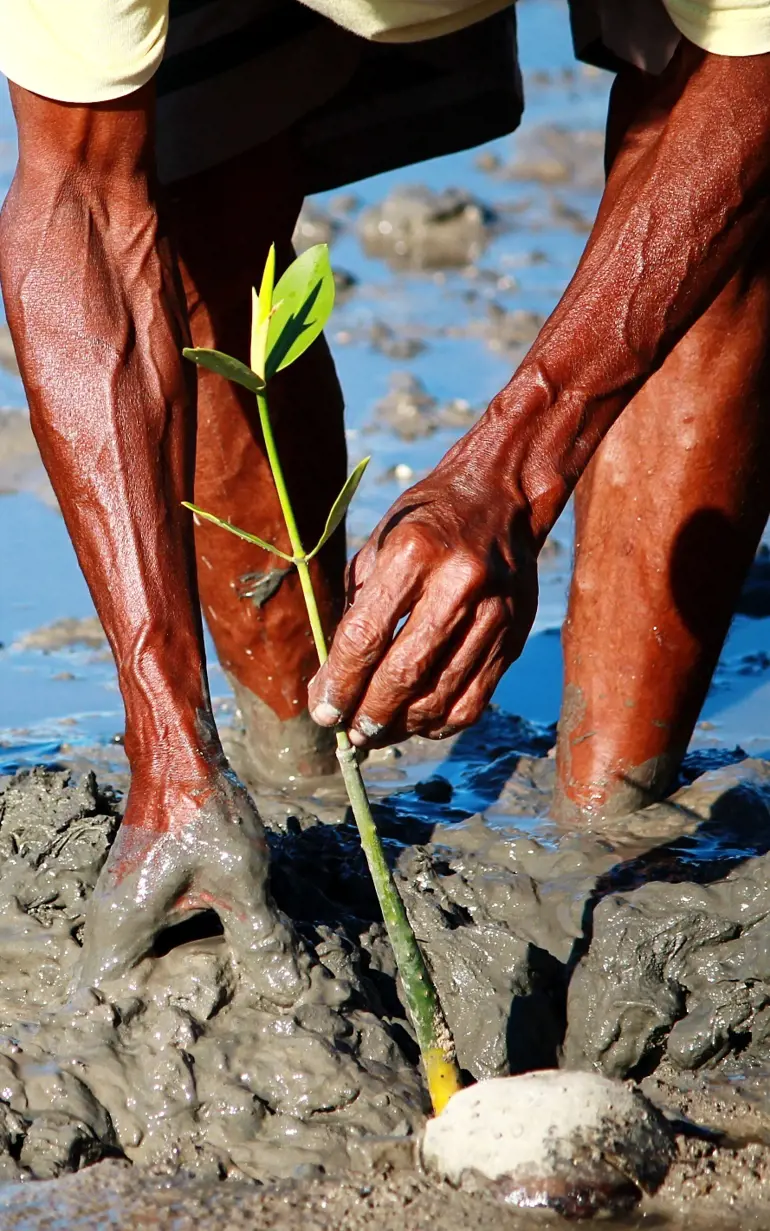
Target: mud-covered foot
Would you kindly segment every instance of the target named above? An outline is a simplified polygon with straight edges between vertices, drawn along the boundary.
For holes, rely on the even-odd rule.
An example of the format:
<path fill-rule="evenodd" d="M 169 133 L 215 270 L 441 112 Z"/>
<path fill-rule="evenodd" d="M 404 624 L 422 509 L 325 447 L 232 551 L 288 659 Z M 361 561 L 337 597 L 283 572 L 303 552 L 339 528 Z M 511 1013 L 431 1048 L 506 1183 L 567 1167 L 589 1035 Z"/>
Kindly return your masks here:
<path fill-rule="evenodd" d="M 304 962 L 287 919 L 275 908 L 268 887 L 268 852 L 262 823 L 245 789 L 230 772 L 221 768 L 198 782 L 150 779 L 134 774 L 125 817 L 93 894 L 86 921 L 81 985 L 93 987 L 124 973 L 152 952 L 159 932 L 203 910 L 214 910 L 220 919 L 234 959 L 257 993 L 283 1006 L 293 1003 L 307 985 Z"/>
<path fill-rule="evenodd" d="M 311 791 L 339 772 L 334 731 L 317 726 L 306 708 L 288 720 L 282 720 L 254 693 L 229 677 L 244 728 L 227 742 L 228 753 L 240 778 L 252 789 L 268 786 Z"/>

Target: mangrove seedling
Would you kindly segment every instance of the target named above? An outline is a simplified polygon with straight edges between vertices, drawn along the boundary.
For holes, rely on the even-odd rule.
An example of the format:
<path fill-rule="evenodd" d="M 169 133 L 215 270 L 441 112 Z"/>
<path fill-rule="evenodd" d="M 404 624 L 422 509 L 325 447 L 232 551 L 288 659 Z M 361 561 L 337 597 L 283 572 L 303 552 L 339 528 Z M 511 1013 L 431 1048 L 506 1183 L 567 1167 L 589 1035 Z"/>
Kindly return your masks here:
<path fill-rule="evenodd" d="M 307 552 L 303 547 L 275 441 L 268 410 L 267 385 L 273 376 L 296 360 L 320 334 L 333 308 L 334 282 L 326 245 L 315 245 L 298 257 L 275 284 L 275 249 L 270 248 L 259 292 L 253 293 L 250 367 L 230 356 L 211 349 L 187 348 L 183 354 L 195 363 L 242 385 L 255 396 L 266 452 L 286 526 L 291 552 L 286 552 L 255 535 L 185 501 L 194 514 L 275 555 L 297 569 L 320 664 L 327 659 L 327 645 L 308 565 L 341 524 L 370 459 L 363 459 L 351 473 L 331 508 L 320 540 Z M 434 984 L 384 854 L 355 752 L 344 728 L 336 729 L 337 757 L 400 975 L 408 1010 L 416 1034 L 434 1113 L 438 1114 L 461 1085 L 453 1043 Z"/>

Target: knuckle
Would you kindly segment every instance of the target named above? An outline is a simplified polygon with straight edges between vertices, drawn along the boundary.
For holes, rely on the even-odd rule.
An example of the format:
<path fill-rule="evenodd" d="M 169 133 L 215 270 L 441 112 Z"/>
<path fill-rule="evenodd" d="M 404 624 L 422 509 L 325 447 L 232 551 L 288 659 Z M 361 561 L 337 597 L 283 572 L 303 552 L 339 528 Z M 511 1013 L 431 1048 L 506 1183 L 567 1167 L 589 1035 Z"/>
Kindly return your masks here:
<path fill-rule="evenodd" d="M 410 734 L 419 734 L 428 732 L 444 724 L 445 708 L 437 705 L 425 702 L 412 705 L 409 709 L 406 718 L 406 727 Z"/>
<path fill-rule="evenodd" d="M 436 648 L 439 643 L 437 636 L 431 636 L 426 632 L 418 645 L 410 638 L 409 643 L 399 647 L 397 638 L 393 649 L 383 663 L 374 683 L 378 691 L 398 698 L 402 701 L 409 699 L 419 686 L 421 692 L 430 675 Z"/>
<path fill-rule="evenodd" d="M 376 560 L 376 548 L 370 541 L 355 555 L 346 568 L 346 585 L 349 590 L 360 589 L 366 581 L 371 573 Z"/>
<path fill-rule="evenodd" d="M 473 594 L 485 588 L 488 583 L 488 570 L 483 560 L 469 552 L 455 552 L 448 563 L 447 568 L 453 587 L 465 594 Z"/>
<path fill-rule="evenodd" d="M 380 625 L 369 613 L 356 614 L 355 611 L 338 629 L 335 636 L 333 648 L 336 664 L 349 663 L 367 666 L 377 659 L 380 634 Z"/>
<path fill-rule="evenodd" d="M 394 535 L 394 548 L 403 567 L 417 567 L 429 561 L 436 555 L 438 548 L 437 536 L 434 530 L 425 524 L 416 522 L 407 524 L 400 528 L 398 535 Z"/>
<path fill-rule="evenodd" d="M 481 697 L 476 696 L 464 698 L 450 711 L 445 728 L 450 728 L 454 731 L 465 729 L 479 720 L 486 706 L 487 696 Z"/>
<path fill-rule="evenodd" d="M 479 601 L 477 619 L 490 629 L 503 628 L 508 628 L 511 622 L 513 614 L 513 607 L 502 596 L 487 596 Z"/>
<path fill-rule="evenodd" d="M 401 707 L 410 689 L 410 684 L 401 673 L 385 672 L 381 668 L 371 682 L 362 705 L 367 715 L 382 722 L 389 721 Z"/>

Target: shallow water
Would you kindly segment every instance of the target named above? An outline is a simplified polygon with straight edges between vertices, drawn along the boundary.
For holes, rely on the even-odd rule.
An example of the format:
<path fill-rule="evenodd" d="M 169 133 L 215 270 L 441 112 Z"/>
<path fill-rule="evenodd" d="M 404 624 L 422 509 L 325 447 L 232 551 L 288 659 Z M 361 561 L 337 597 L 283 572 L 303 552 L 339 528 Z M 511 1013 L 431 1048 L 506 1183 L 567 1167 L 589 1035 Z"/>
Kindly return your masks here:
<path fill-rule="evenodd" d="M 473 269 L 432 273 L 395 271 L 364 253 L 351 218 L 344 219 L 333 245 L 334 266 L 353 274 L 359 285 L 337 308 L 330 335 L 348 404 L 348 432 L 351 463 L 370 451 L 375 458 L 349 518 L 352 545 L 357 543 L 403 488 L 392 468 L 406 465 L 415 477 L 433 465 L 459 433 L 443 427 L 419 440 L 407 441 L 376 425 L 373 412 L 395 370 L 411 372 L 439 402 L 458 397 L 480 409 L 508 378 L 514 361 L 473 336 L 446 337 L 442 331 L 460 325 L 471 334 L 493 301 L 509 309 L 548 313 L 568 280 L 585 241 L 584 227 L 554 210 L 564 203 L 590 220 L 600 195 L 594 176 L 554 185 L 495 177 L 479 169 L 479 154 L 508 163 L 519 154 L 531 155 L 532 133 L 541 124 L 599 133 L 604 120 L 610 77 L 574 65 L 565 6 L 558 0 L 525 0 L 518 11 L 527 107 L 521 132 L 483 148 L 370 179 L 351 188 L 363 209 L 378 202 L 397 185 L 421 183 L 436 191 L 458 185 L 502 213 L 511 222 L 489 244 Z M 57 510 L 36 491 L 24 490 L 0 496 L 0 754 L 2 768 L 51 758 L 60 744 L 105 745 L 121 733 L 124 715 L 108 653 L 75 645 L 44 652 L 19 645 L 24 634 L 61 618 L 92 616 L 93 607 Z M 770 620 L 737 618 L 702 716 L 706 726 L 697 730 L 693 747 L 727 749 L 739 743 L 754 756 L 770 749 Z M 572 533 L 569 509 L 554 533 L 555 553 L 541 567 L 541 605 L 529 644 L 499 686 L 496 700 L 503 710 L 547 726 L 558 716 L 561 682 L 559 628 L 564 615 Z M 408 361 L 389 358 L 368 344 L 369 329 L 383 322 L 399 336 L 418 333 L 426 348 Z M 8 185 L 14 160 L 14 134 L 6 91 L 0 95 L 0 193 Z M 23 407 L 23 393 L 17 377 L 0 369 L 0 406 Z M 445 770 L 452 781 L 469 777 L 473 757 L 463 766 L 460 749 Z M 228 691 L 210 646 L 212 691 L 224 699 Z M 313 204 L 328 211 L 337 194 L 321 194 Z"/>

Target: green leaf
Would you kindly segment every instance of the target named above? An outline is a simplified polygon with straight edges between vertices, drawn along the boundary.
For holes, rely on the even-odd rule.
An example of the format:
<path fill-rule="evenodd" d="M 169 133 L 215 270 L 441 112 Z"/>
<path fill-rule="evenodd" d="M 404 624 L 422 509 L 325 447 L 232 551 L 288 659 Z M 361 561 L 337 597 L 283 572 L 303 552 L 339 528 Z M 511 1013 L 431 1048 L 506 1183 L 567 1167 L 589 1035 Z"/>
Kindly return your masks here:
<path fill-rule="evenodd" d="M 342 521 L 349 506 L 357 490 L 371 457 L 365 457 L 355 468 L 348 478 L 341 491 L 336 499 L 328 516 L 322 536 L 316 545 L 308 554 L 306 559 L 310 560 L 317 554 L 333 534 Z"/>
<path fill-rule="evenodd" d="M 239 528 L 200 508 L 189 502 L 183 501 L 183 506 L 191 511 L 196 515 L 245 540 L 293 564 L 293 558 L 274 546 L 254 535 Z"/>
<path fill-rule="evenodd" d="M 239 384 L 254 394 L 264 391 L 265 381 L 239 360 L 215 350 L 200 348 L 184 348 L 183 353 L 184 357 L 205 368 Z"/>
<path fill-rule="evenodd" d="M 273 293 L 273 310 L 268 333 L 268 354 L 265 373 L 266 380 L 296 360 L 320 334 L 333 309 L 335 289 L 327 245 L 321 244 L 309 248 L 292 263 L 280 279 Z"/>

